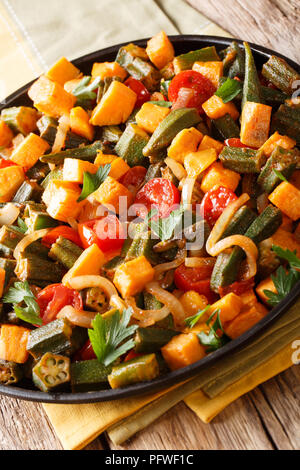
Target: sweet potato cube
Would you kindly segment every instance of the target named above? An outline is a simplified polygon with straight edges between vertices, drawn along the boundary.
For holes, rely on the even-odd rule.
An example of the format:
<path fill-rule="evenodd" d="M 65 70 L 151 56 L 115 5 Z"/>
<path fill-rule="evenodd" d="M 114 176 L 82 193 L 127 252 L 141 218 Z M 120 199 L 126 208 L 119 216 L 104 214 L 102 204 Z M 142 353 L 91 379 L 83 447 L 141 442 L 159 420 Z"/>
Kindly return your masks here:
<path fill-rule="evenodd" d="M 208 301 L 206 297 L 194 291 L 191 290 L 186 292 L 179 299 L 182 305 L 185 312 L 187 318 L 191 316 L 196 315 L 199 311 L 204 309 L 208 304 Z M 203 320 L 204 321 L 208 318 L 204 317 Z"/>
<path fill-rule="evenodd" d="M 137 94 L 125 85 L 117 81 L 113 81 L 99 103 L 94 110 L 90 122 L 91 124 L 99 126 L 112 125 L 117 125 L 125 122 L 133 111 L 136 102 Z"/>
<path fill-rule="evenodd" d="M 72 94 L 75 89 L 79 84 L 82 80 L 82 78 L 77 78 L 67 81 L 64 85 L 64 90 L 69 93 Z"/>
<path fill-rule="evenodd" d="M 132 193 L 124 186 L 116 180 L 109 175 L 104 182 L 100 186 L 93 194 L 94 199 L 95 199 L 101 204 L 112 210 L 115 210 L 116 213 L 119 213 L 120 209 L 122 203 L 126 203 L 126 199 L 124 202 L 124 198 L 127 198 L 127 202 L 128 206 L 132 204 L 133 198 Z"/>
<path fill-rule="evenodd" d="M 130 168 L 123 158 L 120 157 L 116 157 L 111 163 L 111 168 L 109 173 L 109 177 L 110 176 L 116 180 L 118 180 L 128 172 Z"/>
<path fill-rule="evenodd" d="M 11 160 L 15 163 L 27 169 L 33 167 L 41 156 L 50 148 L 49 144 L 43 139 L 35 134 L 31 133 L 24 139 L 22 143 L 18 145 L 11 155 Z"/>
<path fill-rule="evenodd" d="M 165 32 L 161 31 L 150 39 L 147 43 L 146 51 L 152 63 L 159 69 L 161 69 L 174 59 L 174 49 L 172 44 Z"/>
<path fill-rule="evenodd" d="M 223 75 L 223 62 L 221 61 L 214 61 L 202 62 L 196 61 L 193 66 L 193 70 L 198 72 L 208 79 L 212 82 L 216 89 L 219 87 L 219 83 L 220 79 Z"/>
<path fill-rule="evenodd" d="M 116 270 L 113 282 L 121 294 L 123 298 L 125 298 L 136 295 L 137 293 L 141 292 L 147 283 L 152 281 L 154 277 L 154 270 L 149 262 L 145 256 L 141 256 L 119 266 Z"/>
<path fill-rule="evenodd" d="M 28 92 L 29 97 L 33 100 L 35 107 L 40 111 L 54 118 L 58 118 L 65 114 L 69 114 L 76 101 L 76 97 L 66 91 L 59 83 L 51 81 L 50 79 L 45 76 L 41 76 L 31 87 Z"/>
<path fill-rule="evenodd" d="M 267 305 L 269 305 L 268 302 L 268 298 L 264 291 L 266 291 L 267 290 L 277 294 L 277 290 L 275 286 L 273 281 L 272 281 L 271 277 L 269 277 L 260 282 L 258 286 L 256 288 L 256 292 L 260 299 Z"/>
<path fill-rule="evenodd" d="M 269 135 L 271 115 L 272 111 L 272 107 L 267 105 L 251 102 L 246 102 L 243 109 L 241 119 L 241 129 L 240 138 L 243 144 L 251 147 L 258 148 L 262 146 L 267 140 Z"/>
<path fill-rule="evenodd" d="M 82 253 L 73 266 L 65 275 L 63 278 L 62 283 L 68 287 L 69 283 L 74 277 L 86 275 L 99 275 L 101 267 L 106 263 L 106 259 L 104 253 L 100 249 L 97 244 L 93 244 Z"/>
<path fill-rule="evenodd" d="M 232 340 L 237 338 L 250 329 L 257 323 L 265 317 L 268 313 L 268 309 L 258 302 L 255 303 L 255 304 L 242 311 L 239 315 L 230 322 L 224 326 L 224 330 L 227 336 L 229 336 Z"/>
<path fill-rule="evenodd" d="M 105 62 L 103 63 L 94 63 L 93 65 L 92 72 L 92 76 L 93 78 L 98 77 L 102 80 L 103 80 L 108 77 L 117 77 L 121 78 L 122 82 L 126 77 L 127 75 L 127 71 L 116 62 Z"/>
<path fill-rule="evenodd" d="M 42 198 L 47 206 L 47 211 L 51 217 L 55 218 L 54 219 L 66 222 L 71 218 L 76 218 L 80 211 L 82 204 L 77 202 L 78 199 L 81 193 L 81 190 L 78 184 L 64 181 L 52 180 L 48 184 L 46 189 L 43 194 Z"/>
<path fill-rule="evenodd" d="M 271 238 L 272 238 L 272 243 L 275 245 L 279 246 L 284 249 L 287 249 L 291 251 L 297 251 L 297 255 L 300 259 L 300 244 L 295 234 L 288 232 L 280 227 L 273 235 Z"/>
<path fill-rule="evenodd" d="M 111 164 L 114 160 L 118 158 L 116 155 L 113 155 L 105 154 L 101 151 L 98 151 L 97 156 L 94 162 L 94 164 L 99 166 L 102 165 Z"/>
<path fill-rule="evenodd" d="M 90 124 L 89 120 L 90 120 L 88 113 L 81 107 L 76 107 L 71 109 L 70 116 L 70 122 L 71 130 L 75 133 L 92 141 L 94 137 L 94 127 Z"/>
<path fill-rule="evenodd" d="M 215 149 L 218 154 L 221 153 L 224 147 L 224 144 L 221 142 L 214 139 L 207 135 L 205 135 L 202 140 L 199 146 L 198 150 L 202 150 L 211 149 L 211 148 Z"/>
<path fill-rule="evenodd" d="M 201 190 L 205 193 L 209 191 L 215 187 L 224 186 L 230 189 L 234 192 L 237 188 L 240 180 L 241 179 L 240 174 L 234 171 L 224 168 L 222 162 L 215 162 L 207 169 L 203 176 L 201 183 Z"/>
<path fill-rule="evenodd" d="M 203 135 L 200 131 L 193 127 L 185 129 L 179 132 L 173 140 L 168 150 L 168 156 L 183 164 L 185 155 L 191 152 L 196 152 L 199 145 L 203 137 Z"/>
<path fill-rule="evenodd" d="M 3 268 L 0 268 L 0 298 L 2 298 L 4 289 L 5 282 L 6 272 Z"/>
<path fill-rule="evenodd" d="M 6 147 L 10 145 L 14 136 L 14 135 L 12 131 L 6 123 L 2 120 L 0 120 L 0 147 Z"/>
<path fill-rule="evenodd" d="M 160 106 L 146 101 L 136 115 L 135 118 L 138 125 L 140 127 L 147 132 L 152 134 L 158 126 L 165 118 L 170 112 L 170 108 Z"/>
<path fill-rule="evenodd" d="M 64 159 L 63 174 L 63 180 L 66 181 L 82 184 L 83 180 L 84 172 L 88 172 L 94 174 L 98 171 L 98 166 L 89 162 L 77 159 L 69 158 Z"/>
<path fill-rule="evenodd" d="M 296 141 L 293 139 L 287 136 L 283 136 L 281 135 L 276 131 L 263 145 L 260 149 L 267 157 L 270 157 L 276 146 L 279 146 L 287 150 L 293 149 L 296 145 Z"/>
<path fill-rule="evenodd" d="M 290 183 L 285 181 L 275 188 L 275 189 L 269 196 L 269 200 L 285 214 L 291 219 L 295 221 L 300 218 L 300 190 L 298 189 Z"/>
<path fill-rule="evenodd" d="M 22 167 L 15 165 L 17 166 L 12 166 L 0 169 L 0 202 L 10 202 L 25 179 L 24 171 Z"/>
<path fill-rule="evenodd" d="M 29 354 L 26 348 L 27 346 L 28 337 L 30 330 L 26 328 L 19 326 L 5 324 L 1 326 L 0 341 L 0 359 L 17 363 L 22 364 L 26 362 L 28 358 Z"/>
<path fill-rule="evenodd" d="M 210 309 L 210 315 L 216 310 L 220 309 L 220 318 L 222 325 L 229 321 L 233 320 L 241 311 L 243 306 L 243 302 L 240 297 L 233 293 L 229 293 L 213 304 Z"/>
<path fill-rule="evenodd" d="M 201 150 L 197 152 L 190 153 L 184 157 L 184 165 L 188 175 L 190 178 L 197 177 L 204 171 L 213 163 L 217 160 L 217 153 L 215 149 L 211 148 L 212 149 Z"/>
<path fill-rule="evenodd" d="M 60 85 L 64 85 L 68 81 L 75 79 L 80 75 L 80 70 L 70 62 L 64 57 L 60 58 L 46 73 L 46 77 L 55 82 L 59 83 Z"/>
<path fill-rule="evenodd" d="M 171 341 L 161 349 L 162 354 L 164 359 L 171 370 L 176 370 L 184 367 L 194 363 L 204 358 L 206 354 L 205 349 L 200 343 L 196 334 L 191 333 L 187 334 L 181 334 L 173 337 Z"/>
<path fill-rule="evenodd" d="M 203 109 L 208 117 L 211 119 L 217 119 L 229 113 L 234 120 L 235 120 L 239 117 L 239 113 L 236 107 L 233 102 L 224 103 L 220 97 L 213 95 L 202 105 Z"/>

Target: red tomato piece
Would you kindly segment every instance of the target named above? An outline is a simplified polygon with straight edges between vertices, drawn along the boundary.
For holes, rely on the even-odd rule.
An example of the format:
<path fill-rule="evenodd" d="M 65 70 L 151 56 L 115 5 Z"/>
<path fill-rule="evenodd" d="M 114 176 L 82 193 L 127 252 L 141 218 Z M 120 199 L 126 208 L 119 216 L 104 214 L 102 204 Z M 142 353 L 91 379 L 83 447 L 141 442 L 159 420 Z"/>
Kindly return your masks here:
<path fill-rule="evenodd" d="M 179 73 L 173 78 L 170 84 L 168 92 L 169 101 L 176 102 L 181 88 L 191 89 L 195 92 L 191 97 L 186 107 L 193 107 L 197 109 L 199 113 L 203 113 L 202 104 L 206 101 L 215 93 L 216 89 L 210 80 L 205 77 L 201 73 L 191 70 L 187 70 Z"/>
<path fill-rule="evenodd" d="M 96 355 L 94 351 L 91 343 L 89 339 L 82 348 L 78 351 L 76 353 L 74 356 L 74 360 L 77 361 L 82 361 L 96 359 Z"/>
<path fill-rule="evenodd" d="M 255 278 L 251 278 L 251 279 L 243 281 L 238 281 L 228 286 L 222 287 L 219 288 L 219 293 L 221 297 L 225 296 L 229 293 L 235 293 L 236 295 L 240 295 L 244 293 L 253 288 L 255 284 L 254 279 Z"/>
<path fill-rule="evenodd" d="M 192 290 L 202 295 L 206 296 L 209 302 L 213 302 L 216 298 L 215 293 L 211 291 L 210 286 L 210 279 L 213 268 L 212 266 L 205 266 L 198 268 L 191 268 L 187 267 L 183 264 L 175 270 L 174 277 L 174 281 L 177 288 L 185 292 Z"/>
<path fill-rule="evenodd" d="M 247 148 L 255 149 L 256 151 L 256 148 L 247 146 L 243 144 L 239 138 L 229 138 L 224 141 L 225 145 L 229 147 Z"/>
<path fill-rule="evenodd" d="M 119 182 L 133 192 L 136 192 L 144 181 L 147 171 L 144 167 L 140 166 L 136 166 L 132 168 L 127 172 L 127 173 L 120 178 Z"/>
<path fill-rule="evenodd" d="M 71 241 L 77 245 L 81 247 L 82 247 L 82 243 L 80 238 L 78 232 L 72 228 L 68 226 L 63 225 L 54 228 L 48 232 L 49 233 L 42 238 L 42 243 L 48 247 L 51 247 L 52 244 L 56 242 L 56 241 L 60 236 Z"/>
<path fill-rule="evenodd" d="M 178 205 L 180 201 L 180 192 L 172 182 L 163 178 L 155 178 L 151 180 L 137 193 L 134 204 L 140 204 L 146 207 L 144 208 L 137 208 L 137 214 L 144 218 L 151 209 L 157 209 L 159 217 L 163 218 L 168 216 L 174 208 L 174 207 Z"/>
<path fill-rule="evenodd" d="M 106 216 L 98 219 L 94 219 L 80 224 L 78 226 L 78 231 L 84 248 L 87 248 L 95 243 L 96 243 L 104 253 L 114 252 L 122 248 L 125 240 L 125 232 L 118 218 L 114 214 L 109 214 Z"/>
<path fill-rule="evenodd" d="M 124 362 L 127 362 L 138 357 L 140 357 L 144 354 L 138 353 L 137 353 L 132 349 L 126 356 L 124 359 Z"/>
<path fill-rule="evenodd" d="M 47 324 L 56 319 L 57 315 L 64 306 L 70 305 L 76 309 L 81 310 L 83 309 L 83 303 L 82 299 L 80 295 L 76 290 L 68 288 L 62 284 L 54 284 L 48 286 L 37 294 L 37 302 L 39 306 L 40 310 L 40 315 L 43 321 L 43 324 Z"/>
<path fill-rule="evenodd" d="M 151 95 L 147 89 L 143 84 L 142 82 L 132 77 L 129 77 L 124 83 L 124 84 L 137 94 L 137 100 L 134 108 L 138 108 L 142 106 L 143 104 L 151 99 Z"/>
<path fill-rule="evenodd" d="M 229 204 L 237 199 L 237 197 L 234 192 L 227 188 L 222 186 L 221 186 L 216 189 L 212 189 L 206 193 L 201 203 L 200 212 L 204 219 L 212 226 L 214 225 L 225 209 Z"/>
<path fill-rule="evenodd" d="M 3 159 L 1 159 L 0 162 L 0 169 L 6 168 L 12 166 L 17 166 L 17 164 L 9 160 Z"/>

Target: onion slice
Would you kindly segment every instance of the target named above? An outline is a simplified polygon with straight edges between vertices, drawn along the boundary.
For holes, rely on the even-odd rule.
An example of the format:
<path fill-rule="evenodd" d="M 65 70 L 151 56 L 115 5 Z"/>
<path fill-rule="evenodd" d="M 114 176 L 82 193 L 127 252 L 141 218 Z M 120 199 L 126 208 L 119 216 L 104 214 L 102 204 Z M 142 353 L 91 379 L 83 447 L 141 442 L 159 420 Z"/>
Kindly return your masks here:
<path fill-rule="evenodd" d="M 184 252 L 184 253 L 173 261 L 161 264 L 158 265 L 154 267 L 155 274 L 155 278 L 156 280 L 160 278 L 161 274 L 162 274 L 167 271 L 178 268 L 181 264 L 183 264 L 185 259 L 186 253 L 185 249 Z"/>
<path fill-rule="evenodd" d="M 159 286 L 158 282 L 150 282 L 145 286 L 145 290 L 153 295 L 154 297 L 165 305 L 173 315 L 176 326 L 182 326 L 184 323 L 185 315 L 183 307 L 179 300 L 172 294 Z"/>
<path fill-rule="evenodd" d="M 144 310 L 137 307 L 135 299 L 133 297 L 129 297 L 126 301 L 127 307 L 131 308 L 133 313 L 132 314 L 132 318 L 138 323 L 140 327 L 144 327 L 145 328 L 150 326 L 163 319 L 170 314 L 170 310 L 165 306 L 160 309 L 156 310 Z"/>
<path fill-rule="evenodd" d="M 20 213 L 20 210 L 12 203 L 7 203 L 0 211 L 0 225 L 12 225 L 18 217 Z"/>
<path fill-rule="evenodd" d="M 59 119 L 59 123 L 54 143 L 52 149 L 52 153 L 55 153 L 60 152 L 63 147 L 64 147 L 67 134 L 70 128 L 70 118 L 68 115 L 64 115 Z"/>
<path fill-rule="evenodd" d="M 27 235 L 19 242 L 15 248 L 13 255 L 17 261 L 21 253 L 23 253 L 28 246 L 37 240 L 44 237 L 51 229 L 49 228 L 45 228 L 47 229 L 43 229 L 36 231 L 35 231 Z"/>
<path fill-rule="evenodd" d="M 244 193 L 236 200 L 229 204 L 218 219 L 211 232 L 207 241 L 206 246 L 206 250 L 209 255 L 214 256 L 213 247 L 219 240 L 229 224 L 232 218 L 238 209 L 247 202 L 250 198 L 248 194 Z"/>
<path fill-rule="evenodd" d="M 195 183 L 197 178 L 196 177 L 192 178 L 190 177 L 188 177 L 184 179 L 182 187 L 181 202 L 183 204 L 187 204 L 187 205 L 191 204 L 193 193 Z"/>
<path fill-rule="evenodd" d="M 193 268 L 197 268 L 207 266 L 214 266 L 216 262 L 216 259 L 214 258 L 194 257 L 190 257 L 185 259 L 185 266 L 188 267 Z"/>
<path fill-rule="evenodd" d="M 255 244 L 250 238 L 243 235 L 233 235 L 221 240 L 217 243 L 214 246 L 211 250 L 212 256 L 217 256 L 226 249 L 234 246 L 238 246 L 243 249 L 246 255 L 248 268 L 243 279 L 247 280 L 255 276 L 257 271 L 257 267 L 256 262 L 258 255 L 258 250 Z"/>
<path fill-rule="evenodd" d="M 97 275 L 82 275 L 71 279 L 68 283 L 70 288 L 77 290 L 81 290 L 92 287 L 98 287 L 102 289 L 110 300 L 112 296 L 118 296 L 118 292 L 112 282 L 105 278 L 101 276 Z"/>
<path fill-rule="evenodd" d="M 172 158 L 168 157 L 164 159 L 166 164 L 169 167 L 175 176 L 179 181 L 187 177 L 187 173 L 185 169 L 182 164 L 181 164 Z"/>
<path fill-rule="evenodd" d="M 73 325 L 78 326 L 84 328 L 91 328 L 92 326 L 92 322 L 98 313 L 99 312 L 93 312 L 78 310 L 69 305 L 67 305 L 58 313 L 57 318 L 60 319 L 66 319 Z"/>

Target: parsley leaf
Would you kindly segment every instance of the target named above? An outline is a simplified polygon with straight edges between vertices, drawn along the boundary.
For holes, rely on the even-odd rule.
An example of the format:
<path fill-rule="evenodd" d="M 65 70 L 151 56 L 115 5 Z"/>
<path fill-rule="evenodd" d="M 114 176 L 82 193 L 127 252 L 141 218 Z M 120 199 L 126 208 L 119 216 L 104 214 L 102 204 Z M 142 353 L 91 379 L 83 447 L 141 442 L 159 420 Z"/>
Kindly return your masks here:
<path fill-rule="evenodd" d="M 168 217 L 156 219 L 152 218 L 158 214 L 158 210 L 152 210 L 148 215 L 145 220 L 146 223 L 148 223 L 151 229 L 158 237 L 162 241 L 166 241 L 171 239 L 176 228 L 182 221 L 182 216 L 185 210 L 184 206 L 180 206 L 179 209 L 172 211 Z"/>
<path fill-rule="evenodd" d="M 76 98 L 77 96 L 77 105 L 89 106 L 89 104 L 97 98 L 97 94 L 94 90 L 98 87 L 101 80 L 100 77 L 95 78 L 95 80 L 91 81 L 91 77 L 89 76 L 85 76 L 79 83 L 75 88 L 72 93 Z"/>
<path fill-rule="evenodd" d="M 83 179 L 83 186 L 81 194 L 79 198 L 78 197 L 78 202 L 79 202 L 85 199 L 91 194 L 96 191 L 99 187 L 105 180 L 110 172 L 111 167 L 110 163 L 99 167 L 96 174 L 93 174 L 89 172 L 84 172 Z"/>
<path fill-rule="evenodd" d="M 15 282 L 13 287 L 10 288 L 5 296 L 4 295 L 3 302 L 6 303 L 12 303 L 17 317 L 26 322 L 36 325 L 42 325 L 42 320 L 39 315 L 40 315 L 40 309 L 35 297 L 33 294 L 27 281 L 23 282 Z M 26 305 L 26 307 L 21 307 L 20 304 L 24 302 Z"/>
<path fill-rule="evenodd" d="M 27 232 L 28 228 L 25 222 L 24 222 L 19 216 L 17 220 L 18 226 L 18 228 L 17 228 L 20 232 L 25 233 Z"/>
<path fill-rule="evenodd" d="M 193 328 L 203 316 L 210 308 L 212 306 L 208 305 L 204 308 L 204 309 L 199 311 L 198 313 L 193 316 L 189 317 L 185 319 L 185 322 L 189 328 Z"/>
<path fill-rule="evenodd" d="M 110 365 L 119 357 L 135 346 L 135 342 L 132 338 L 125 342 L 124 341 L 134 334 L 138 326 L 134 325 L 128 327 L 132 312 L 130 308 L 123 311 L 122 318 L 118 309 L 110 318 L 104 318 L 98 313 L 92 323 L 93 329 L 88 330 L 89 337 L 94 351 L 99 362 L 106 366 Z"/>
<path fill-rule="evenodd" d="M 272 249 L 277 255 L 279 257 L 289 262 L 290 267 L 296 269 L 300 269 L 300 260 L 297 256 L 297 254 L 296 250 L 292 252 L 291 250 L 287 249 L 286 250 L 278 246 L 274 245 L 273 244 Z"/>
<path fill-rule="evenodd" d="M 278 170 L 274 168 L 273 167 L 273 171 L 278 178 L 282 181 L 284 182 L 288 182 L 284 175 Z"/>
<path fill-rule="evenodd" d="M 221 321 L 220 316 L 220 309 L 214 311 L 205 324 L 210 325 L 212 319 L 216 317 L 214 322 L 210 329 L 209 333 L 201 332 L 197 335 L 202 345 L 206 347 L 206 352 L 211 352 L 215 351 L 220 348 L 227 343 L 229 339 L 224 332 Z M 220 337 L 218 333 L 220 331 L 224 333 Z"/>
<path fill-rule="evenodd" d="M 226 103 L 233 100 L 242 90 L 243 86 L 242 82 L 239 81 L 234 79 L 228 78 L 227 79 L 218 89 L 215 93 L 215 95 L 221 98 L 224 103 Z"/>

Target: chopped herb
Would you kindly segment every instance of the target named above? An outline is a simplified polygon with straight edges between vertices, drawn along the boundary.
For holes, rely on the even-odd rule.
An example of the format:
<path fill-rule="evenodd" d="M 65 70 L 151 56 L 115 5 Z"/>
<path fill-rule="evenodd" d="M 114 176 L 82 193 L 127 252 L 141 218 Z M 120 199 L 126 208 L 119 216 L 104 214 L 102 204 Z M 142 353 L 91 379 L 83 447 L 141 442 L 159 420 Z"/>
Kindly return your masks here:
<path fill-rule="evenodd" d="M 18 224 L 18 228 L 20 232 L 25 233 L 27 232 L 28 228 L 25 222 L 19 217 L 18 218 L 17 222 Z"/>
<path fill-rule="evenodd" d="M 92 322 L 93 329 L 88 330 L 89 337 L 94 351 L 99 362 L 106 366 L 110 365 L 119 357 L 135 346 L 134 340 L 132 338 L 125 342 L 123 342 L 133 335 L 138 327 L 137 325 L 128 326 L 132 312 L 130 308 L 123 311 L 122 318 L 118 309 L 110 318 L 103 318 L 99 313 Z"/>
<path fill-rule="evenodd" d="M 180 206 L 179 209 L 172 211 L 168 217 L 164 218 L 153 218 L 158 214 L 158 210 L 153 210 L 146 216 L 145 222 L 148 223 L 152 231 L 158 236 L 161 241 L 166 241 L 170 239 L 173 235 L 177 226 L 181 223 L 183 214 L 185 210 L 184 206 Z"/>
<path fill-rule="evenodd" d="M 98 87 L 101 80 L 100 77 L 95 78 L 91 83 L 91 76 L 86 76 L 88 77 L 84 77 L 73 91 L 72 93 L 76 98 L 77 96 L 77 105 L 81 105 L 84 107 L 88 106 L 97 98 L 97 94 L 95 93 L 95 89 Z"/>
<path fill-rule="evenodd" d="M 3 302 L 6 303 L 12 303 L 17 317 L 26 322 L 36 325 L 42 325 L 42 320 L 39 315 L 40 315 L 40 309 L 35 297 L 33 294 L 27 281 L 23 282 L 15 282 L 13 287 L 10 288 L 5 296 L 4 295 Z M 26 307 L 21 307 L 20 304 L 26 303 Z"/>
<path fill-rule="evenodd" d="M 300 259 L 298 258 L 296 250 L 292 251 L 288 249 L 285 250 L 278 246 L 274 245 L 273 244 L 272 249 L 277 255 L 279 257 L 289 262 L 290 267 L 296 269 L 300 269 Z"/>
<path fill-rule="evenodd" d="M 216 318 L 210 329 L 209 333 L 201 332 L 197 335 L 202 345 L 206 347 L 206 352 L 212 352 L 219 349 L 227 343 L 229 339 L 224 332 L 221 321 L 220 316 L 220 309 L 214 311 L 206 323 L 208 327 L 215 316 Z M 218 336 L 220 331 L 223 333 L 222 336 Z"/>
<path fill-rule="evenodd" d="M 243 86 L 242 82 L 239 81 L 234 79 L 228 78 L 227 79 L 223 84 L 215 93 L 215 95 L 221 98 L 224 103 L 226 103 L 233 100 L 235 97 L 239 95 L 242 90 Z"/>
<path fill-rule="evenodd" d="M 111 167 L 110 163 L 99 167 L 96 174 L 93 174 L 89 172 L 84 172 L 83 181 L 83 186 L 81 194 L 78 200 L 78 202 L 79 202 L 85 199 L 91 194 L 96 191 L 99 187 L 105 180 L 110 172 Z"/>
<path fill-rule="evenodd" d="M 208 305 L 204 308 L 204 309 L 199 311 L 198 313 L 193 316 L 189 317 L 185 319 L 185 322 L 189 328 L 193 328 L 203 316 L 210 308 L 212 306 Z"/>
<path fill-rule="evenodd" d="M 273 168 L 273 172 L 275 173 L 278 178 L 284 182 L 288 182 L 284 175 L 278 170 L 277 170 Z"/>
<path fill-rule="evenodd" d="M 300 273 L 291 268 L 287 273 L 283 266 L 280 266 L 277 270 L 275 275 L 271 275 L 271 278 L 277 291 L 277 294 L 269 290 L 264 290 L 264 294 L 268 297 L 268 303 L 273 307 L 277 305 L 285 298 L 300 279 Z"/>

